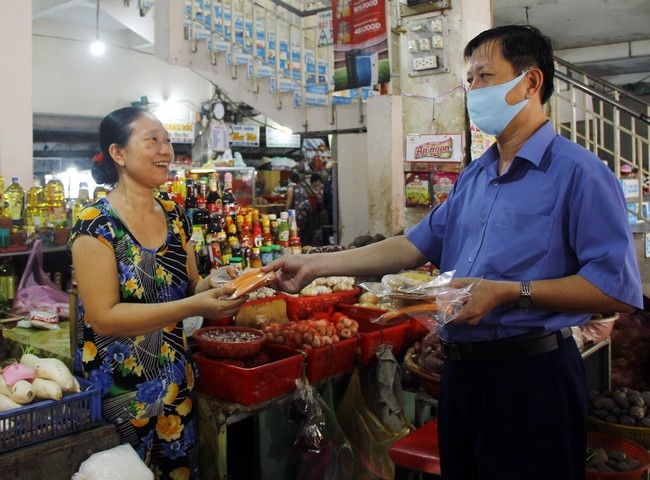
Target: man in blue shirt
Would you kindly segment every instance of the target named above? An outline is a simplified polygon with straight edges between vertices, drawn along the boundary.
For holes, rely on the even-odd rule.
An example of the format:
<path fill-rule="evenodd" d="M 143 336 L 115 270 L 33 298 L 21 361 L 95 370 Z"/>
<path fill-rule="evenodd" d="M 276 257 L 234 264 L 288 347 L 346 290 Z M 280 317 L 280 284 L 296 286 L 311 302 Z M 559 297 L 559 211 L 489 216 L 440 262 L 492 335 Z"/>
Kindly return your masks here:
<path fill-rule="evenodd" d="M 584 478 L 586 442 L 586 388 L 584 364 L 569 327 L 588 323 L 592 313 L 631 312 L 643 306 L 641 282 L 623 194 L 616 177 L 598 157 L 555 133 L 543 109 L 553 91 L 554 64 L 551 41 L 531 26 L 504 26 L 485 31 L 469 42 L 464 52 L 468 63 L 467 109 L 476 127 L 496 137 L 496 144 L 462 172 L 447 199 L 404 236 L 398 236 L 362 248 L 335 253 L 284 257 L 266 269 L 280 270 L 278 286 L 294 292 L 317 276 L 342 275 L 380 275 L 416 267 L 430 260 L 443 271 L 456 270 L 452 287 L 465 287 L 480 278 L 457 317 L 440 330 L 445 361 L 442 373 L 438 414 L 442 476 L 446 480 L 494 479 L 503 480 L 572 480 Z"/>

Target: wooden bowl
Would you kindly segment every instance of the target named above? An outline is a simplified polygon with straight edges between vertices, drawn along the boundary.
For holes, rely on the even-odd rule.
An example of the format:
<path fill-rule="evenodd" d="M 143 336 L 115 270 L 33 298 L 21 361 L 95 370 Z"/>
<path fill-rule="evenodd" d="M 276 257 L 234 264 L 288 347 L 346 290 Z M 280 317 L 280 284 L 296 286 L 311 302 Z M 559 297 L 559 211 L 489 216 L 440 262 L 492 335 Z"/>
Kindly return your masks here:
<path fill-rule="evenodd" d="M 430 395 L 435 398 L 438 398 L 440 382 L 440 375 L 435 373 L 429 372 L 419 367 L 413 359 L 414 352 L 414 348 L 410 347 L 406 352 L 404 356 L 404 362 L 411 373 L 415 375 L 423 389 Z"/>
<path fill-rule="evenodd" d="M 237 326 L 211 326 L 201 328 L 195 331 L 192 336 L 196 341 L 200 351 L 205 355 L 210 357 L 233 358 L 245 358 L 254 356 L 258 354 L 266 338 L 265 334 L 261 331 L 253 328 Z"/>

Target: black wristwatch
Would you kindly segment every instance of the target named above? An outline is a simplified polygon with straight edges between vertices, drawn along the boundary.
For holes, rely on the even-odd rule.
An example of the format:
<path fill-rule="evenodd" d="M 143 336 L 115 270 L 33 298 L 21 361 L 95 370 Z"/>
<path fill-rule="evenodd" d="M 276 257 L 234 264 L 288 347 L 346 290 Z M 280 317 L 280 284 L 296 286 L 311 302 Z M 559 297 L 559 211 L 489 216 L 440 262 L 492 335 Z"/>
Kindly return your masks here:
<path fill-rule="evenodd" d="M 524 281 L 520 283 L 520 297 L 517 303 L 517 307 L 521 310 L 527 310 L 531 307 L 532 303 L 532 296 L 531 281 Z"/>

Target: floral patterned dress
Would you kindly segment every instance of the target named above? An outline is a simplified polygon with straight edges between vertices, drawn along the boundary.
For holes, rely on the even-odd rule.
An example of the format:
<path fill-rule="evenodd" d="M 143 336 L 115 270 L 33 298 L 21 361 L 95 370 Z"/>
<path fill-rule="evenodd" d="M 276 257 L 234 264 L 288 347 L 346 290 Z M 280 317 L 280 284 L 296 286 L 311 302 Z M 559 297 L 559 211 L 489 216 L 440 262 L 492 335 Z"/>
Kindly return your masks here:
<path fill-rule="evenodd" d="M 102 386 L 102 417 L 116 425 L 122 441 L 130 442 L 158 479 L 198 479 L 198 430 L 193 408 L 191 393 L 194 383 L 193 365 L 190 361 L 182 321 L 148 334 L 129 337 L 109 337 L 98 335 L 85 320 L 83 301 L 80 297 L 79 306 L 79 350 L 77 354 L 77 366 L 89 380 Z M 102 198 L 82 211 L 70 234 L 68 249 L 79 235 L 89 235 L 98 239 L 114 252 L 117 263 L 121 303 L 158 303 L 181 299 L 187 296 L 188 280 L 185 246 L 190 237 L 190 223 L 185 211 L 174 202 L 159 200 L 167 217 L 168 235 L 165 244 L 154 250 L 141 246 L 106 198 Z"/>

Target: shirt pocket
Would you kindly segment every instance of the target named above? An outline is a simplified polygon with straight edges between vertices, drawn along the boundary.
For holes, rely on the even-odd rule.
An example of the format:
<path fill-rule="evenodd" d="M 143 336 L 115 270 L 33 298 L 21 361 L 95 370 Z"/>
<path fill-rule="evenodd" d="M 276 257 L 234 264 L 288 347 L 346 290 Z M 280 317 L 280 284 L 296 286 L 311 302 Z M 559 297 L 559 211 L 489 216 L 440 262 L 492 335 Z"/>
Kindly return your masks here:
<path fill-rule="evenodd" d="M 553 232 L 553 220 L 550 216 L 526 214 L 505 210 L 501 210 L 496 216 L 491 234 L 488 238 L 494 272 L 503 278 L 515 280 L 540 278 L 542 270 L 549 257 L 549 249 Z"/>

